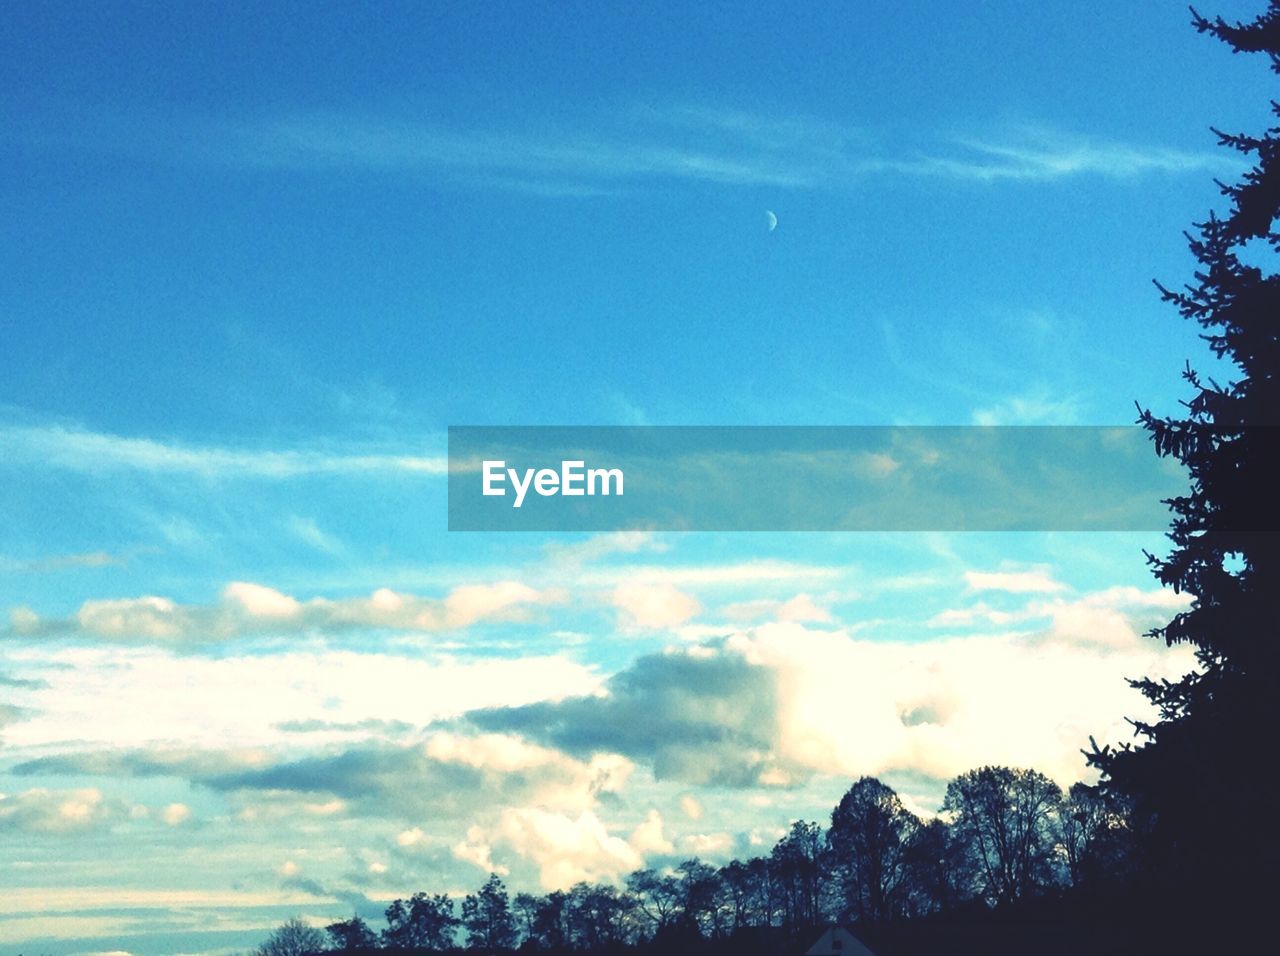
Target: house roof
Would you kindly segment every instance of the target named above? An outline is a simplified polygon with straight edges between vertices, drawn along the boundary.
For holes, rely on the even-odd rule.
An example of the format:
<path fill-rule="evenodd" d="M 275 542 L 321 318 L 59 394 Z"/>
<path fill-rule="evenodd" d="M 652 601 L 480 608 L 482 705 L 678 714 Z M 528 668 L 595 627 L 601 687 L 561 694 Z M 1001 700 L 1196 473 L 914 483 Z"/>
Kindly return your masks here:
<path fill-rule="evenodd" d="M 807 951 L 804 956 L 874 956 L 873 952 L 855 936 L 843 927 L 836 926 L 827 928 Z"/>

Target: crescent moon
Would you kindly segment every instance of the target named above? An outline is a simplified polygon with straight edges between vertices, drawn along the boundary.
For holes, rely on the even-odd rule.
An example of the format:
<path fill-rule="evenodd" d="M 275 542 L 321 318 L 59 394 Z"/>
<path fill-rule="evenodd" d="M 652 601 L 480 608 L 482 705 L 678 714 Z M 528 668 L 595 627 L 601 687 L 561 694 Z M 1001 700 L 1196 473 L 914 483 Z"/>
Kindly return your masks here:
<path fill-rule="evenodd" d="M 767 232 L 772 232 L 777 228 L 778 222 L 778 217 L 772 210 L 766 210 Z"/>

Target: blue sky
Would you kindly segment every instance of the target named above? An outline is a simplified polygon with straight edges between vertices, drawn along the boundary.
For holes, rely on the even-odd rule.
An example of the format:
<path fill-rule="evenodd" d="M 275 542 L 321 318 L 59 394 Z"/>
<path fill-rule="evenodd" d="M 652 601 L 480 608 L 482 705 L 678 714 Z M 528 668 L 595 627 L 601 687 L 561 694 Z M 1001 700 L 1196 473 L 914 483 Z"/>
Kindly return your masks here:
<path fill-rule="evenodd" d="M 1182 231 L 1220 201 L 1214 182 L 1239 170 L 1207 128 L 1257 130 L 1268 120 L 1264 68 L 1193 33 L 1181 2 L 731 5 L 271 5 L 42 4 L 10 10 L 0 31 L 0 603 L 0 847 L 4 951 L 220 952 L 250 945 L 286 915 L 334 919 L 419 889 L 469 890 L 498 867 L 516 888 L 548 888 L 682 859 L 762 852 L 792 818 L 821 819 L 853 776 L 880 773 L 929 813 L 949 776 L 986 761 L 1035 765 L 1070 783 L 1088 734 L 1116 740 L 1141 704 L 1122 679 L 1188 666 L 1138 635 L 1181 605 L 1150 582 L 1140 549 L 1161 547 L 1159 535 L 451 535 L 445 530 L 444 429 L 455 424 L 1118 424 L 1132 422 L 1135 401 L 1174 413 L 1184 359 L 1210 368 L 1203 346 L 1150 286 L 1191 276 Z"/>

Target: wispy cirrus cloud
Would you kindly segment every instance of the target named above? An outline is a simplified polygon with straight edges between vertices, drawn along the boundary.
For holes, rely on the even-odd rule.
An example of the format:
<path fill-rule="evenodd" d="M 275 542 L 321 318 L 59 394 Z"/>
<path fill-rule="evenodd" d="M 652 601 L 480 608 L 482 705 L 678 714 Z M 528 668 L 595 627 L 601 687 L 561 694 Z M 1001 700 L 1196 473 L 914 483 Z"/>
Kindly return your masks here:
<path fill-rule="evenodd" d="M 624 134 L 587 134 L 573 131 L 494 134 L 406 121 L 372 122 L 362 118 L 334 115 L 296 117 L 243 127 L 230 140 L 236 144 L 233 160 L 248 165 L 282 168 L 341 167 L 399 169 L 442 168 L 507 176 L 498 185 L 617 184 L 646 180 L 683 180 L 725 185 L 794 188 L 830 188 L 870 178 L 895 176 L 979 181 L 1048 181 L 1084 175 L 1114 178 L 1222 170 L 1226 159 L 1212 151 L 1192 152 L 1159 145 L 1129 143 L 1029 126 L 984 136 L 926 137 L 902 146 L 872 132 L 811 117 L 773 117 L 745 112 L 685 107 L 676 109 L 635 111 L 640 127 Z"/>
<path fill-rule="evenodd" d="M 961 137 L 952 142 L 953 152 L 929 156 L 922 161 L 921 172 L 984 181 L 1009 180 L 1043 181 L 1085 175 L 1113 178 L 1130 178 L 1147 174 L 1173 174 L 1222 171 L 1229 163 L 1223 155 L 1209 151 L 1195 152 L 1151 144 L 1136 144 L 1069 134 L 1040 127 L 1020 127 L 1011 135 L 1000 138 Z"/>
<path fill-rule="evenodd" d="M 0 571 L 16 573 L 49 573 L 78 568 L 98 568 L 124 565 L 127 561 L 127 557 L 102 551 L 94 551 L 81 553 L 53 555 L 36 558 L 21 559 L 0 554 Z"/>
<path fill-rule="evenodd" d="M 1049 181 L 1082 176 L 1126 179 L 1145 175 L 1221 171 L 1230 159 L 1211 150 L 1189 151 L 1164 145 L 1122 141 L 1027 124 L 986 133 L 889 135 L 883 132 L 813 116 L 767 114 L 738 109 L 686 104 L 621 108 L 612 116 L 543 123 L 490 121 L 469 126 L 418 116 L 314 112 L 217 121 L 175 117 L 69 119 L 59 133 L 54 121 L 38 132 L 10 133 L 49 148 L 95 150 L 145 160 L 288 172 L 351 171 L 429 173 L 462 181 L 544 195 L 585 197 L 612 194 L 641 183 L 681 182 L 788 189 L 842 188 L 865 180 L 886 177 L 946 179 L 993 183 L 1003 181 Z"/>
<path fill-rule="evenodd" d="M 89 473 L 126 470 L 160 474 L 187 474 L 213 478 L 246 478 L 285 479 L 310 475 L 397 474 L 446 475 L 449 467 L 445 456 L 381 453 L 323 449 L 250 449 L 163 441 L 151 438 L 123 436 L 64 425 L 0 424 L 0 464 L 16 467 L 42 467 Z"/>

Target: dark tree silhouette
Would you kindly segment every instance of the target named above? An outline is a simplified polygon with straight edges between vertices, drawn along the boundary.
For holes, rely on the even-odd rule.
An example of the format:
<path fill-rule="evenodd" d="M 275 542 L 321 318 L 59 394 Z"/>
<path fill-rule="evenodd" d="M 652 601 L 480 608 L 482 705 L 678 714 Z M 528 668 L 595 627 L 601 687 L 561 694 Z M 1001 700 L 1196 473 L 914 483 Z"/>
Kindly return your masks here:
<path fill-rule="evenodd" d="M 832 853 L 832 866 L 842 888 L 846 914 L 858 920 L 882 923 L 904 913 L 908 846 L 920 821 L 904 807 L 896 792 L 875 778 L 863 777 L 854 783 L 833 810 L 828 840 Z"/>
<path fill-rule="evenodd" d="M 981 895 L 993 903 L 1012 903 L 1034 895 L 1052 883 L 1057 815 L 1064 797 L 1058 785 L 1036 770 L 986 767 L 961 775 L 948 785 L 943 808 L 954 815 L 954 831 L 968 850 L 976 867 Z"/>
<path fill-rule="evenodd" d="M 560 891 L 554 891 L 539 899 L 534 919 L 531 937 L 540 948 L 553 950 L 562 949 L 568 945 L 569 936 L 568 915 L 568 896 Z"/>
<path fill-rule="evenodd" d="M 593 885 L 581 882 L 572 886 L 567 895 L 564 909 L 567 932 L 567 943 L 574 948 L 591 949 L 624 941 L 627 935 L 628 926 L 635 902 L 628 896 L 621 894 L 612 886 Z"/>
<path fill-rule="evenodd" d="M 514 898 L 512 904 L 513 913 L 516 919 L 517 931 L 520 937 L 525 940 L 534 940 L 536 936 L 535 929 L 538 911 L 541 904 L 540 898 L 527 892 L 519 892 Z"/>
<path fill-rule="evenodd" d="M 729 913 L 730 932 L 734 932 L 750 927 L 771 926 L 773 913 L 770 904 L 770 886 L 767 860 L 757 857 L 746 861 L 732 860 L 719 871 Z"/>
<path fill-rule="evenodd" d="M 777 890 L 781 904 L 783 923 L 796 927 L 811 927 L 820 924 L 823 915 L 821 907 L 824 871 L 824 838 L 821 828 L 816 822 L 796 821 L 788 833 L 775 846 L 770 857 L 772 880 Z"/>
<path fill-rule="evenodd" d="M 625 888 L 579 882 L 566 892 L 519 893 L 513 902 L 496 874 L 463 900 L 461 921 L 454 916 L 455 901 L 445 894 L 417 892 L 386 907 L 387 928 L 377 936 L 359 915 L 330 924 L 325 935 L 295 919 L 278 928 L 256 952 L 262 956 L 298 956 L 320 952 L 458 952 L 457 928 L 466 929 L 466 944 L 473 952 L 576 953 L 694 954 L 751 956 L 805 951 L 819 926 L 854 914 L 864 929 L 904 956 L 933 951 L 945 941 L 1006 940 L 990 953 L 1068 950 L 1036 948 L 1042 940 L 1081 924 L 1081 910 L 1071 900 L 1096 904 L 1116 887 L 1098 876 L 1123 864 L 1129 830 L 1125 802 L 1110 791 L 1077 785 L 1065 801 L 1057 786 L 1036 771 L 988 767 L 959 776 L 948 786 L 945 815 L 923 823 L 904 809 L 893 790 L 870 776 L 855 781 L 833 812 L 831 829 L 796 820 L 767 855 L 731 861 L 718 868 L 691 857 L 664 871 L 638 869 L 625 880 Z M 1029 937 L 1017 928 L 1027 908 L 989 912 L 983 902 L 1029 902 L 1048 918 Z M 1073 878 L 1061 897 L 1041 895 L 1068 868 Z M 843 891 L 851 878 L 864 909 L 852 914 Z M 1087 900 L 1076 885 L 1103 889 Z M 1128 955 L 1127 939 L 1119 949 L 1085 950 Z M 877 904 L 888 916 L 872 919 Z"/>
<path fill-rule="evenodd" d="M 359 915 L 353 915 L 351 919 L 336 922 L 326 926 L 325 931 L 329 937 L 329 949 L 338 952 L 357 952 L 374 948 L 378 945 L 378 936 Z"/>
<path fill-rule="evenodd" d="M 942 819 L 936 818 L 918 826 L 914 831 L 906 851 L 907 880 L 905 893 L 908 916 L 918 917 L 953 909 L 971 897 L 971 888 L 977 883 L 975 862 L 964 843 Z"/>
<path fill-rule="evenodd" d="M 693 857 L 682 862 L 675 869 L 680 875 L 680 889 L 684 921 L 691 928 L 705 936 L 718 938 L 724 934 L 728 915 L 723 885 L 717 869 Z"/>
<path fill-rule="evenodd" d="M 670 874 L 660 874 L 648 867 L 631 873 L 626 879 L 625 884 L 628 891 L 636 901 L 637 913 L 647 933 L 651 936 L 675 923 L 679 916 L 683 893 L 678 879 Z"/>
<path fill-rule="evenodd" d="M 397 899 L 386 910 L 387 929 L 382 932 L 382 939 L 385 947 L 391 949 L 417 949 L 444 950 L 452 947 L 458 922 L 454 912 L 454 902 L 445 894 L 430 896 L 418 891 L 408 901 Z"/>
<path fill-rule="evenodd" d="M 1256 908 L 1258 893 L 1277 884 L 1277 850 L 1273 827 L 1262 825 L 1274 790 L 1263 782 L 1280 693 L 1277 628 L 1280 617 L 1280 407 L 1280 278 L 1253 263 L 1273 261 L 1280 245 L 1274 222 L 1280 209 L 1280 127 L 1258 136 L 1217 133 L 1221 145 L 1253 159 L 1254 167 L 1236 184 L 1219 184 L 1232 209 L 1225 219 L 1211 213 L 1188 240 L 1198 264 L 1193 283 L 1179 290 L 1160 287 L 1164 299 L 1205 330 L 1202 336 L 1217 357 L 1232 366 L 1225 386 L 1186 367 L 1183 376 L 1193 391 L 1182 418 L 1168 418 L 1140 408 L 1140 422 L 1151 432 L 1157 454 L 1176 457 L 1190 472 L 1189 493 L 1171 500 L 1171 551 L 1166 558 L 1147 556 L 1160 582 L 1192 597 L 1191 606 L 1151 634 L 1170 643 L 1194 646 L 1199 669 L 1178 681 L 1141 680 L 1134 683 L 1159 708 L 1157 721 L 1135 723 L 1139 744 L 1093 751 L 1089 759 L 1103 770 L 1107 786 L 1131 798 L 1146 857 L 1145 872 L 1161 894 L 1172 889 L 1244 911 Z M 1232 24 L 1193 13 L 1194 28 L 1226 42 L 1234 52 L 1264 52 L 1280 74 L 1280 0 L 1271 0 L 1265 13 L 1252 22 Z M 1215 919 L 1233 922 L 1218 905 Z"/>
<path fill-rule="evenodd" d="M 297 918 L 291 918 L 274 931 L 255 951 L 254 956 L 305 956 L 323 951 L 327 948 L 327 941 L 324 933 Z"/>
<path fill-rule="evenodd" d="M 516 927 L 505 885 L 496 874 L 490 874 L 489 878 L 476 894 L 467 894 L 462 903 L 462 925 L 466 931 L 468 947 L 486 952 L 514 947 L 516 936 Z"/>
<path fill-rule="evenodd" d="M 1068 883 L 1074 887 L 1091 884 L 1115 884 L 1130 876 L 1129 868 L 1132 854 L 1127 801 L 1120 795 L 1104 788 L 1076 783 L 1069 790 L 1058 817 L 1058 842 L 1065 860 Z"/>

